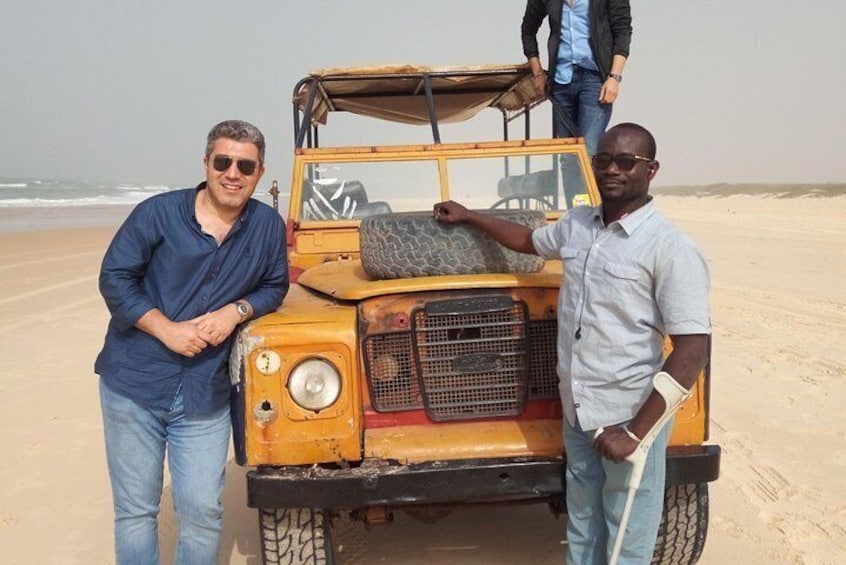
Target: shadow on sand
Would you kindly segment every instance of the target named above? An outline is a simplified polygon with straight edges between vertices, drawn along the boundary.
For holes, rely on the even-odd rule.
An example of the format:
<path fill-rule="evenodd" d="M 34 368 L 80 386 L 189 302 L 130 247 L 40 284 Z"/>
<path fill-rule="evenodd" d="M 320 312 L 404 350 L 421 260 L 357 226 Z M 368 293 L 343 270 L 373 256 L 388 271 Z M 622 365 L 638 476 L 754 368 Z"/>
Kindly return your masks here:
<path fill-rule="evenodd" d="M 535 565 L 559 564 L 564 560 L 566 518 L 555 519 L 544 503 L 534 505 L 460 509 L 433 523 L 424 523 L 400 511 L 391 524 L 374 527 L 366 536 L 365 563 L 389 563 L 393 565 L 453 565 L 531 563 Z M 231 460 L 227 463 L 224 496 L 224 520 L 219 564 L 261 565 L 257 510 L 246 506 L 246 470 Z M 173 565 L 177 536 L 176 518 L 173 510 L 171 489 L 169 483 L 163 491 L 159 524 L 159 538 L 163 565 Z"/>

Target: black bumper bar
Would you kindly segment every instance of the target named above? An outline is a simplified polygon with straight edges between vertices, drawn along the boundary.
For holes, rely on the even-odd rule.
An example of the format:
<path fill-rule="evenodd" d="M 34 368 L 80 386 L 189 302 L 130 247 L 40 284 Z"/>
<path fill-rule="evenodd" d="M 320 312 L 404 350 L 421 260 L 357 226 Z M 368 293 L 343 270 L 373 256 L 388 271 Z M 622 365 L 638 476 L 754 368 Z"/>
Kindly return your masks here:
<path fill-rule="evenodd" d="M 247 472 L 248 506 L 255 508 L 309 507 L 314 508 L 356 508 L 380 505 L 390 506 L 506 500 L 561 498 L 564 491 L 564 461 L 559 459 L 508 458 L 498 459 L 447 461 L 406 465 L 368 464 L 356 468 L 330 469 L 315 467 L 263 467 Z M 714 481 L 719 475 L 720 446 L 694 446 L 667 450 L 667 484 L 694 483 Z"/>

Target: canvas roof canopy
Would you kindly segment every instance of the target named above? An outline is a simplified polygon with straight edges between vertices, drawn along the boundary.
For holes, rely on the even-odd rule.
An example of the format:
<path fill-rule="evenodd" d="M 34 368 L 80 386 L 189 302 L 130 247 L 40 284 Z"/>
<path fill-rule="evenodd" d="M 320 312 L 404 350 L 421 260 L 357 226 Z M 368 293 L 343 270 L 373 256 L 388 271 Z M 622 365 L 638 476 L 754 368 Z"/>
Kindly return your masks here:
<path fill-rule="evenodd" d="M 470 119 L 483 109 L 491 107 L 506 113 L 518 112 L 544 99 L 535 89 L 529 64 L 502 66 L 433 67 L 404 65 L 326 69 L 312 72 L 297 84 L 294 94 L 294 103 L 297 109 L 308 114 L 311 89 L 315 88 L 309 121 L 312 125 L 325 124 L 329 113 L 335 111 L 343 111 L 396 122 L 419 125 L 432 124 L 430 116 L 435 115 L 437 123 L 459 122 Z M 426 96 L 431 91 L 431 100 Z"/>

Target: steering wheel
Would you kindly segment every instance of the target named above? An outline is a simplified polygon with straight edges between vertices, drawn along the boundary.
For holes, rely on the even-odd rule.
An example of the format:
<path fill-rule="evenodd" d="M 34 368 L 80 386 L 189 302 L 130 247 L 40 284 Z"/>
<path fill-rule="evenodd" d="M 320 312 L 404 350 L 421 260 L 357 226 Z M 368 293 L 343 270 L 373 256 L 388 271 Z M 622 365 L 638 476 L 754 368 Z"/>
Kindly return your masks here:
<path fill-rule="evenodd" d="M 545 211 L 543 210 L 555 211 L 556 207 L 546 199 L 542 197 L 531 195 L 510 195 L 499 200 L 490 206 L 489 209 L 503 208 L 507 209 L 511 208 L 510 203 L 513 202 L 516 204 L 516 208 Z"/>

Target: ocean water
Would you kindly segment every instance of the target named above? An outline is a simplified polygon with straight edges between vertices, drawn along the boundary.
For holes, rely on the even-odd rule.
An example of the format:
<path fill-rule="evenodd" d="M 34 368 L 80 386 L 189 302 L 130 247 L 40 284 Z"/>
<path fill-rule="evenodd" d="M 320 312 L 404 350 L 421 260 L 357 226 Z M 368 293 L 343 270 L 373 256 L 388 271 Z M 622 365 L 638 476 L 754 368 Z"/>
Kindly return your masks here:
<path fill-rule="evenodd" d="M 133 205 L 153 195 L 170 190 L 171 187 L 159 185 L 144 185 L 129 183 L 113 183 L 36 179 L 20 179 L 0 177 L 0 208 L 64 207 L 75 206 Z"/>
<path fill-rule="evenodd" d="M 89 227 L 118 226 L 136 204 L 154 195 L 182 187 L 172 187 L 161 185 L 148 185 L 133 183 L 114 183 L 90 181 L 76 181 L 41 179 L 25 179 L 0 177 L 0 233 L 18 232 L 48 229 L 57 229 Z M 272 206 L 272 196 L 268 193 L 269 187 L 259 185 L 252 197 Z M 279 204 L 284 216 L 287 209 L 288 194 L 281 195 Z"/>

